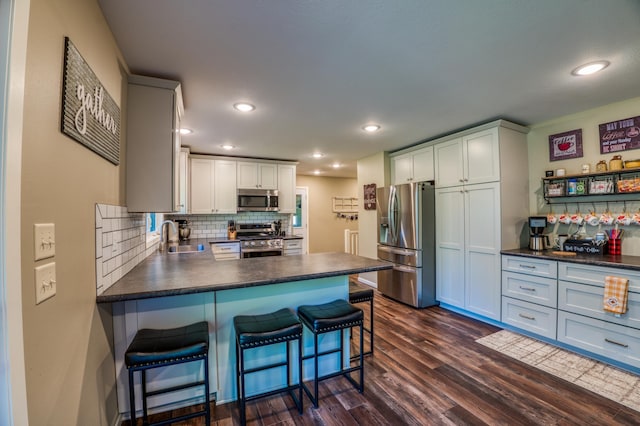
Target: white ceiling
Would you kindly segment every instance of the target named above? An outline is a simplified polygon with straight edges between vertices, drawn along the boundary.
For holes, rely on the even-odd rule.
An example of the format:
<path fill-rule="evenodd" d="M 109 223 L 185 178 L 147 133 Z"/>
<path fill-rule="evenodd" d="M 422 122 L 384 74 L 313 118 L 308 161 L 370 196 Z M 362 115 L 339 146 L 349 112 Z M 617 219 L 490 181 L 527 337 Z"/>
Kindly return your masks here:
<path fill-rule="evenodd" d="M 132 73 L 175 79 L 182 82 L 185 110 L 183 125 L 195 131 L 182 140 L 193 152 L 228 155 L 219 145 L 229 142 L 237 147 L 231 155 L 299 161 L 298 172 L 306 175 L 319 168 L 324 176 L 356 177 L 356 160 L 381 151 L 397 149 L 496 118 L 504 118 L 526 125 L 640 95 L 640 0 L 144 0 L 98 0 Z M 611 65 L 598 75 L 573 78 L 569 72 L 578 65 L 600 59 L 610 60 Z M 239 114 L 231 104 L 243 100 L 257 105 L 256 112 Z M 369 121 L 381 124 L 382 131 L 368 135 L 360 128 Z M 315 150 L 326 154 L 320 161 L 310 157 Z M 329 166 L 335 161 L 345 165 L 337 170 Z"/>

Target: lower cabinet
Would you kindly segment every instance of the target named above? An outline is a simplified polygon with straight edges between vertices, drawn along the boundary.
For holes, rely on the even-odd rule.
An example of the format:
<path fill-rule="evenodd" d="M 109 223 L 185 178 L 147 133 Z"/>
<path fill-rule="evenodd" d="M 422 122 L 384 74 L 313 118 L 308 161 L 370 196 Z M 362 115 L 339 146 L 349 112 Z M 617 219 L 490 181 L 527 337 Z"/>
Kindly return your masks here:
<path fill-rule="evenodd" d="M 604 267 L 587 264 L 502 255 L 502 322 L 520 329 L 635 368 L 640 368 L 640 271 L 618 268 Z M 603 310 L 605 276 L 617 276 L 629 279 L 628 308 L 626 313 L 618 315 Z"/>
<path fill-rule="evenodd" d="M 240 242 L 225 242 L 223 243 L 212 243 L 211 248 L 215 261 L 226 260 L 240 259 Z"/>
<path fill-rule="evenodd" d="M 287 256 L 292 255 L 298 255 L 303 254 L 303 239 L 287 239 L 283 241 L 283 255 Z"/>

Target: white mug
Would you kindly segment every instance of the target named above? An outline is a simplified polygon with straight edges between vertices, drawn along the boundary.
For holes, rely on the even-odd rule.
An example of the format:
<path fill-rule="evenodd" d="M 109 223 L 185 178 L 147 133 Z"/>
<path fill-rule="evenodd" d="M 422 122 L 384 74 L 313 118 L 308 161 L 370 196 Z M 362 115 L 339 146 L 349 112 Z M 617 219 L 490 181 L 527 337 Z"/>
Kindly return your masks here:
<path fill-rule="evenodd" d="M 560 234 L 555 238 L 554 239 L 554 246 L 560 250 L 563 251 L 563 245 L 568 238 L 568 235 L 566 234 Z"/>

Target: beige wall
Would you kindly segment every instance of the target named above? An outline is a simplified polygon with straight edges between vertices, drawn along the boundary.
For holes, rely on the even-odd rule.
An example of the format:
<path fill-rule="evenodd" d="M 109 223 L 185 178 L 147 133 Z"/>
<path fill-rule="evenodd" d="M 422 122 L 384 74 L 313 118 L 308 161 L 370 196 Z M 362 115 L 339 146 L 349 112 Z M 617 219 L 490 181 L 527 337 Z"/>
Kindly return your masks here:
<path fill-rule="evenodd" d="M 21 239 L 23 310 L 26 378 L 30 425 L 107 425 L 113 422 L 117 413 L 112 348 L 112 328 L 110 307 L 97 307 L 95 301 L 95 230 L 94 219 L 95 203 L 123 204 L 124 168 L 113 165 L 60 132 L 60 124 L 64 36 L 69 36 L 108 92 L 121 107 L 122 121 L 121 135 L 125 135 L 123 102 L 126 80 L 121 71 L 123 61 L 110 31 L 95 0 L 32 0 L 28 36 L 23 142 Z M 57 295 L 39 305 L 35 306 L 34 267 L 55 260 L 57 271 Z M 33 224 L 55 222 L 56 255 L 54 259 L 34 261 Z M 121 160 L 125 147 L 121 144 Z"/>
<path fill-rule="evenodd" d="M 358 230 L 358 221 L 338 218 L 332 210 L 332 196 L 346 196 L 357 197 L 356 179 L 308 176 L 299 175 L 296 179 L 296 185 L 302 187 L 308 187 L 309 223 L 309 253 L 330 252 L 344 252 L 344 229 L 354 230 Z"/>
<path fill-rule="evenodd" d="M 565 209 L 565 204 L 554 204 L 550 206 L 546 204 L 542 195 L 542 180 L 545 170 L 566 169 L 567 174 L 580 174 L 582 164 L 589 163 L 593 172 L 597 161 L 604 160 L 608 163 L 614 154 L 600 154 L 598 125 L 619 119 L 640 116 L 640 98 L 635 98 L 574 114 L 561 117 L 545 122 L 530 126 L 531 130 L 527 136 L 529 165 L 530 207 L 531 214 L 546 213 L 552 208 L 554 213 L 562 213 Z M 548 136 L 553 134 L 581 128 L 583 136 L 583 157 L 574 159 L 550 162 L 549 157 Z M 640 227 L 634 225 L 625 227 L 625 235 L 622 248 L 623 254 L 634 255 L 640 255 Z M 597 213 L 602 213 L 607 207 L 607 203 L 570 203 L 566 205 L 570 213 L 579 210 L 584 213 L 595 208 Z M 640 149 L 620 152 L 624 160 L 630 160 L 640 158 Z M 621 212 L 626 204 L 622 202 L 608 202 L 609 208 L 614 213 Z M 640 202 L 626 202 L 627 211 L 637 211 L 640 207 Z M 565 233 L 568 229 L 566 225 L 556 225 L 554 233 Z M 596 233 L 597 227 L 586 226 L 587 233 Z M 573 225 L 571 232 L 576 231 Z"/>

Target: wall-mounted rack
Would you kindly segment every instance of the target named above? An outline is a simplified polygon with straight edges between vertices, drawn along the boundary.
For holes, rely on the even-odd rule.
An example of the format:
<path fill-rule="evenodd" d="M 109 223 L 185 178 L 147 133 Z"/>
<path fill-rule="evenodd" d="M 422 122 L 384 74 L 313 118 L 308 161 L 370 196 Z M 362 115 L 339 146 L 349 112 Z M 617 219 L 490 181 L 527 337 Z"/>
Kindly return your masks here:
<path fill-rule="evenodd" d="M 542 178 L 544 200 L 549 204 L 560 203 L 596 202 L 619 201 L 640 201 L 640 168 L 585 174 L 549 177 Z"/>
<path fill-rule="evenodd" d="M 332 198 L 333 202 L 333 213 L 358 213 L 358 197 L 343 197 L 337 196 Z"/>

